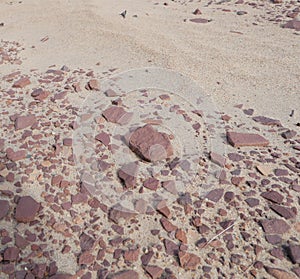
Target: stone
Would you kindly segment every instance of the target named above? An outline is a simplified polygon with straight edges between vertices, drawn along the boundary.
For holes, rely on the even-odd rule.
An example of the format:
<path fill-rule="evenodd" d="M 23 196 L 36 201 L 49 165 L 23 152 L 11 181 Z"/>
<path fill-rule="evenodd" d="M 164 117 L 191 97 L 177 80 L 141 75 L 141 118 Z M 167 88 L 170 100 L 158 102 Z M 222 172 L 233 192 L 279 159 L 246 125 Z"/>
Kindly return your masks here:
<path fill-rule="evenodd" d="M 149 266 L 145 266 L 144 269 L 150 276 L 152 279 L 156 279 L 160 278 L 164 270 L 161 268 L 157 266 L 151 265 L 147 265 Z"/>
<path fill-rule="evenodd" d="M 224 167 L 226 163 L 226 158 L 219 154 L 214 152 L 210 152 L 210 158 L 212 162 L 220 166 L 220 167 Z"/>
<path fill-rule="evenodd" d="M 32 127 L 36 122 L 37 121 L 35 116 L 33 115 L 29 115 L 25 116 L 20 116 L 15 119 L 15 129 L 18 130 L 24 129 L 30 127 Z"/>
<path fill-rule="evenodd" d="M 297 132 L 292 130 L 287 130 L 289 131 L 286 131 L 281 134 L 283 138 L 288 139 L 290 139 L 296 136 L 297 134 Z"/>
<path fill-rule="evenodd" d="M 145 266 L 149 264 L 150 261 L 154 254 L 154 253 L 153 251 L 149 251 L 149 252 L 145 254 L 142 256 L 141 255 L 141 259 L 142 265 L 143 265 Z"/>
<path fill-rule="evenodd" d="M 185 231 L 182 229 L 177 229 L 175 236 L 175 238 L 182 242 L 182 243 L 187 244 L 187 237 Z"/>
<path fill-rule="evenodd" d="M 300 245 L 290 245 L 288 248 L 288 252 L 289 256 L 294 264 L 299 264 L 300 262 Z"/>
<path fill-rule="evenodd" d="M 96 241 L 95 240 L 95 239 L 85 233 L 82 233 L 79 238 L 80 242 L 80 247 L 82 252 L 88 251 L 93 249 L 91 248 L 93 248 Z"/>
<path fill-rule="evenodd" d="M 50 94 L 51 93 L 40 88 L 38 89 L 33 90 L 33 93 L 32 91 L 31 95 L 35 100 L 42 101 L 46 99 Z"/>
<path fill-rule="evenodd" d="M 109 122 L 116 123 L 120 125 L 125 125 L 129 123 L 130 122 L 133 115 L 133 113 L 129 113 L 125 111 L 123 107 L 115 106 L 111 106 L 102 113 L 102 114 L 107 121 Z"/>
<path fill-rule="evenodd" d="M 137 272 L 132 270 L 124 270 L 119 272 L 118 272 L 114 274 L 109 278 L 111 279 L 139 279 L 139 276 Z"/>
<path fill-rule="evenodd" d="M 270 118 L 263 116 L 257 116 L 252 118 L 254 121 L 259 123 L 263 125 L 274 126 L 281 126 L 281 122 L 278 120 Z"/>
<path fill-rule="evenodd" d="M 270 204 L 270 208 L 274 211 L 281 216 L 286 219 L 291 219 L 296 217 L 296 215 L 294 211 L 290 208 L 275 204 L 271 205 Z"/>
<path fill-rule="evenodd" d="M 37 213 L 38 213 L 40 206 L 40 204 L 34 200 L 31 196 L 24 196 L 19 199 L 16 209 L 15 216 L 15 217 L 17 221 L 27 223 L 25 222 L 30 222 L 34 220 Z"/>
<path fill-rule="evenodd" d="M 214 202 L 218 202 L 222 197 L 224 192 L 224 189 L 220 188 L 219 189 L 215 189 L 210 191 L 205 197 L 207 199 Z"/>
<path fill-rule="evenodd" d="M 109 219 L 116 223 L 118 223 L 122 220 L 123 220 L 127 221 L 136 217 L 137 215 L 137 213 L 120 205 L 121 204 L 117 204 L 110 209 L 109 214 Z"/>
<path fill-rule="evenodd" d="M 186 270 L 196 270 L 198 266 L 200 263 L 200 258 L 196 255 L 191 253 L 183 252 L 185 251 L 180 251 L 178 254 L 181 267 L 182 267 Z"/>
<path fill-rule="evenodd" d="M 91 90 L 99 91 L 100 90 L 100 86 L 99 81 L 95 79 L 91 79 L 88 83 L 88 88 Z"/>
<path fill-rule="evenodd" d="M 176 256 L 178 255 L 179 247 L 173 242 L 167 239 L 164 239 L 164 244 L 166 253 L 169 255 Z"/>
<path fill-rule="evenodd" d="M 287 176 L 288 174 L 288 170 L 284 169 L 275 169 L 274 172 L 275 175 L 278 176 Z"/>
<path fill-rule="evenodd" d="M 300 20 L 293 19 L 293 20 L 288 21 L 287 23 L 283 25 L 284 28 L 295 29 L 296 31 L 300 31 Z"/>
<path fill-rule="evenodd" d="M 6 200 L 0 200 L 0 220 L 4 218 L 6 216 L 7 216 L 8 213 L 10 208 L 9 206 L 9 202 Z"/>
<path fill-rule="evenodd" d="M 151 125 L 146 125 L 139 128 L 134 131 L 131 135 L 129 141 L 129 146 L 133 152 L 134 152 L 143 159 L 149 162 L 153 162 L 162 160 L 170 158 L 173 154 L 173 149 L 168 135 L 164 133 L 157 132 Z"/>
<path fill-rule="evenodd" d="M 272 235 L 266 235 L 265 237 L 267 242 L 268 242 L 273 245 L 274 245 L 278 244 L 282 242 L 282 238 L 278 235 L 274 235 L 270 234 Z"/>
<path fill-rule="evenodd" d="M 99 141 L 105 145 L 106 146 L 108 146 L 110 143 L 110 138 L 109 134 L 105 133 L 106 132 L 102 132 L 98 134 L 95 137 L 95 139 Z"/>
<path fill-rule="evenodd" d="M 30 79 L 28 77 L 24 77 L 20 79 L 13 84 L 13 87 L 16 88 L 23 88 L 30 84 L 31 84 Z"/>
<path fill-rule="evenodd" d="M 165 200 L 162 200 L 162 201 L 158 203 L 156 207 L 157 211 L 167 218 L 170 219 L 172 216 L 171 212 Z"/>
<path fill-rule="evenodd" d="M 78 263 L 81 265 L 89 265 L 93 263 L 95 259 L 95 256 L 94 256 L 88 251 L 81 253 L 78 260 Z"/>
<path fill-rule="evenodd" d="M 193 14 L 195 15 L 199 15 L 203 13 L 199 10 L 201 9 L 196 8 L 198 9 L 194 10 Z"/>
<path fill-rule="evenodd" d="M 265 268 L 266 272 L 272 276 L 277 279 L 296 279 L 296 277 L 290 273 L 289 273 L 286 271 L 281 269 L 269 267 L 267 266 L 265 266 Z"/>
<path fill-rule="evenodd" d="M 174 225 L 167 219 L 163 217 L 160 220 L 161 224 L 166 231 L 170 233 L 170 232 L 175 231 L 176 231 L 177 227 Z"/>
<path fill-rule="evenodd" d="M 72 146 L 73 142 L 72 138 L 64 138 L 63 141 L 63 145 L 66 146 Z"/>
<path fill-rule="evenodd" d="M 159 180 L 158 180 L 155 178 L 151 177 L 149 178 L 143 182 L 143 185 L 144 187 L 153 191 L 156 191 L 159 185 Z"/>
<path fill-rule="evenodd" d="M 16 261 L 18 259 L 20 250 L 18 249 L 20 248 L 14 247 L 9 247 L 7 248 L 6 248 L 3 255 L 3 259 L 6 261 Z"/>
<path fill-rule="evenodd" d="M 261 196 L 266 199 L 272 202 L 280 204 L 280 202 L 281 204 L 284 198 L 283 195 L 282 195 L 279 193 L 273 190 L 270 190 L 272 191 L 264 192 L 262 193 Z"/>
<path fill-rule="evenodd" d="M 198 23 L 208 23 L 209 21 L 209 20 L 202 18 L 193 18 L 195 19 L 190 19 L 191 22 Z"/>
<path fill-rule="evenodd" d="M 119 95 L 114 91 L 115 90 L 110 89 L 109 89 L 105 91 L 105 95 L 108 97 L 115 97 Z"/>
<path fill-rule="evenodd" d="M 289 231 L 290 230 L 290 226 L 283 220 L 279 219 L 272 219 L 270 220 L 262 220 L 261 223 L 262 226 L 266 234 L 283 234 Z"/>
<path fill-rule="evenodd" d="M 132 250 L 125 251 L 123 257 L 124 255 L 124 260 L 130 262 L 134 262 L 138 260 L 139 256 L 139 249 L 130 249 Z"/>
<path fill-rule="evenodd" d="M 271 166 L 263 164 L 261 164 L 256 167 L 257 169 L 262 175 L 267 176 L 271 174 L 272 174 L 273 170 L 273 168 Z"/>
<path fill-rule="evenodd" d="M 57 274 L 50 276 L 49 279 L 71 279 L 73 276 L 70 274 Z"/>
<path fill-rule="evenodd" d="M 259 205 L 259 200 L 255 198 L 248 198 L 244 201 L 251 207 L 254 207 Z"/>
<path fill-rule="evenodd" d="M 234 147 L 254 146 L 258 146 L 258 147 L 262 146 L 266 146 L 269 145 L 269 141 L 263 137 L 257 134 L 249 133 L 243 133 L 231 132 L 227 132 L 227 139 L 230 144 Z"/>
<path fill-rule="evenodd" d="M 136 187 L 137 181 L 138 168 L 139 169 L 137 162 L 131 162 L 133 163 L 129 163 L 121 167 L 122 168 L 118 170 L 118 177 L 120 178 L 124 185 L 126 189 L 132 189 Z"/>

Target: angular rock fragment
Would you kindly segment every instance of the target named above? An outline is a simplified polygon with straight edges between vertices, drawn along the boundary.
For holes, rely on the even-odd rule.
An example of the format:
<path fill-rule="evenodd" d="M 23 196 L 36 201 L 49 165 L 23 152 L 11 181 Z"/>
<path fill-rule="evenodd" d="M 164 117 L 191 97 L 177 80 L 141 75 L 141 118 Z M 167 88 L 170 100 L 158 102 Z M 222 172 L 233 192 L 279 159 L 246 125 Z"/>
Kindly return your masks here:
<path fill-rule="evenodd" d="M 214 152 L 210 152 L 210 158 L 212 162 L 220 166 L 220 167 L 224 167 L 226 163 L 226 158 L 219 154 Z"/>
<path fill-rule="evenodd" d="M 0 220 L 4 218 L 8 213 L 10 208 L 9 206 L 9 202 L 6 200 L 0 200 Z"/>
<path fill-rule="evenodd" d="M 105 119 L 109 122 L 116 123 L 122 125 L 128 124 L 130 122 L 133 115 L 133 113 L 129 113 L 125 111 L 123 107 L 115 106 L 111 106 L 102 113 Z"/>
<path fill-rule="evenodd" d="M 296 279 L 296 277 L 292 274 L 284 270 L 276 268 L 272 268 L 272 267 L 265 266 L 265 268 L 266 272 L 272 276 L 277 279 Z"/>
<path fill-rule="evenodd" d="M 153 191 L 156 191 L 159 185 L 159 180 L 158 180 L 155 178 L 149 177 L 151 178 L 149 178 L 143 182 L 143 185 L 144 187 Z"/>
<path fill-rule="evenodd" d="M 271 174 L 272 174 L 273 169 L 268 165 L 265 165 L 261 164 L 256 167 L 257 169 L 262 175 L 267 176 Z"/>
<path fill-rule="evenodd" d="M 134 152 L 143 159 L 150 162 L 153 162 L 170 158 L 173 154 L 173 149 L 168 135 L 164 133 L 157 132 L 151 125 L 146 125 L 137 129 L 131 134 L 129 142 L 129 146 L 133 152 Z"/>
<path fill-rule="evenodd" d="M 18 259 L 20 250 L 16 247 L 9 247 L 7 248 L 6 248 L 3 255 L 3 259 L 6 261 L 16 261 Z"/>
<path fill-rule="evenodd" d="M 26 116 L 20 116 L 16 118 L 15 123 L 15 129 L 17 130 L 24 129 L 30 127 L 32 127 L 36 122 L 37 121 L 35 116 L 33 115 L 28 115 Z"/>
<path fill-rule="evenodd" d="M 31 196 L 25 196 L 21 197 L 18 203 L 16 208 L 15 217 L 17 221 L 27 223 L 25 222 L 30 222 L 34 220 L 37 213 L 38 213 L 40 206 L 40 204 L 34 200 Z"/>
<path fill-rule="evenodd" d="M 132 189 L 136 187 L 138 170 L 138 164 L 135 162 L 131 162 L 133 163 L 129 163 L 123 166 L 122 167 L 118 172 L 118 176 L 122 181 L 123 182 L 126 189 Z"/>
<path fill-rule="evenodd" d="M 290 245 L 288 248 L 288 252 L 289 256 L 294 264 L 299 264 L 300 262 L 300 245 Z"/>
<path fill-rule="evenodd" d="M 149 266 L 145 266 L 144 269 L 150 276 L 153 279 L 159 279 L 161 276 L 164 270 L 161 268 L 157 266 L 151 265 L 147 265 Z"/>
<path fill-rule="evenodd" d="M 266 192 L 263 192 L 261 195 L 261 196 L 266 199 L 272 202 L 280 204 L 280 202 L 281 204 L 284 198 L 281 194 L 273 190 L 270 191 Z"/>
<path fill-rule="evenodd" d="M 168 232 L 176 231 L 177 227 L 174 225 L 167 219 L 163 217 L 160 220 L 161 223 L 164 229 Z"/>
<path fill-rule="evenodd" d="M 118 204 L 116 205 L 110 209 L 109 214 L 109 219 L 116 223 L 119 223 L 122 219 L 126 221 L 127 221 L 137 216 L 137 213 L 120 205 L 121 204 Z"/>
<path fill-rule="evenodd" d="M 263 116 L 255 116 L 257 117 L 253 117 L 252 119 L 257 122 L 263 125 L 274 126 L 281 126 L 281 122 L 278 120 L 270 118 Z"/>
<path fill-rule="evenodd" d="M 124 254 L 124 260 L 130 262 L 134 262 L 138 260 L 139 254 L 139 249 L 130 249 L 132 250 L 125 251 Z"/>
<path fill-rule="evenodd" d="M 289 231 L 290 230 L 290 226 L 283 220 L 279 219 L 272 219 L 270 220 L 262 220 L 261 223 L 262 226 L 266 234 L 283 234 Z"/>
<path fill-rule="evenodd" d="M 106 132 L 103 132 L 99 133 L 99 134 L 95 136 L 95 139 L 99 141 L 105 145 L 106 146 L 108 146 L 110 143 L 110 138 L 109 134 L 105 133 Z"/>
<path fill-rule="evenodd" d="M 290 139 L 296 136 L 297 134 L 297 132 L 292 130 L 287 130 L 289 131 L 286 131 L 281 134 L 283 138 L 288 139 Z"/>
<path fill-rule="evenodd" d="M 99 81 L 95 79 L 91 79 L 88 83 L 88 89 L 98 91 L 100 90 L 100 86 Z"/>
<path fill-rule="evenodd" d="M 178 254 L 181 267 L 182 267 L 187 270 L 196 270 L 198 266 L 200 263 L 200 258 L 194 254 L 185 252 L 184 251 L 180 251 Z"/>
<path fill-rule="evenodd" d="M 190 19 L 191 22 L 198 23 L 208 23 L 209 21 L 209 20 L 202 18 L 193 18 L 195 19 Z"/>
<path fill-rule="evenodd" d="M 137 272 L 132 270 L 123 270 L 125 271 L 121 271 L 116 273 L 111 276 L 111 279 L 139 279 L 139 276 Z"/>
<path fill-rule="evenodd" d="M 177 245 L 173 242 L 167 239 L 164 239 L 164 242 L 165 250 L 168 255 L 177 256 L 179 249 L 178 245 Z"/>
<path fill-rule="evenodd" d="M 42 101 L 46 99 L 50 94 L 51 93 L 40 88 L 39 89 L 35 89 L 31 94 L 31 95 L 35 100 Z"/>
<path fill-rule="evenodd" d="M 14 88 L 23 88 L 30 84 L 31 84 L 30 79 L 26 77 L 22 78 L 15 82 L 13 85 Z"/>
<path fill-rule="evenodd" d="M 284 28 L 295 29 L 296 31 L 300 31 L 300 20 L 294 19 L 287 22 L 287 23 L 283 25 Z"/>
<path fill-rule="evenodd" d="M 224 192 L 224 189 L 220 188 L 219 189 L 215 189 L 210 191 L 205 197 L 207 199 L 214 202 L 218 202 L 222 197 Z"/>
<path fill-rule="evenodd" d="M 269 141 L 263 137 L 257 134 L 249 133 L 243 133 L 231 132 L 227 132 L 227 139 L 230 144 L 235 147 L 254 146 L 265 146 L 269 145 Z"/>
<path fill-rule="evenodd" d="M 269 206 L 271 207 L 270 208 L 274 211 L 281 216 L 286 219 L 291 219 L 296 217 L 296 215 L 294 211 L 290 208 L 274 204 Z"/>

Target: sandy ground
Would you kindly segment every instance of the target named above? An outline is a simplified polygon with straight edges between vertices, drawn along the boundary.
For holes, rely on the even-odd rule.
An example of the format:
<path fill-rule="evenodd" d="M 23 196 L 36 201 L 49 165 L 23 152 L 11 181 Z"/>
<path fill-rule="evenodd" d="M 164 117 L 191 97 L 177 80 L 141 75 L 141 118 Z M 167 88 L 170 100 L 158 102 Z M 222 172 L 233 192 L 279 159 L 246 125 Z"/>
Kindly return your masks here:
<path fill-rule="evenodd" d="M 256 7 L 247 3 L 238 4 L 228 1 L 168 1 L 166 6 L 163 1 L 112 0 L 68 1 L 0 1 L 0 22 L 5 23 L 0 28 L 1 40 L 9 42 L 18 42 L 23 49 L 17 55 L 22 64 L 6 63 L 0 65 L 0 78 L 18 70 L 33 77 L 32 84 L 33 89 L 38 83 L 37 79 L 50 68 L 59 70 L 64 64 L 72 71 L 76 69 L 92 70 L 95 77 L 100 79 L 107 76 L 110 69 L 115 74 L 134 69 L 149 67 L 158 67 L 172 70 L 182 74 L 194 81 L 201 89 L 201 96 L 210 95 L 219 112 L 233 117 L 229 125 L 232 129 L 246 126 L 249 131 L 260 131 L 270 139 L 273 150 L 267 150 L 282 154 L 279 161 L 271 161 L 273 170 L 291 158 L 299 155 L 278 135 L 287 128 L 299 131 L 300 107 L 300 32 L 292 29 L 281 28 L 281 25 L 290 20 L 286 15 L 286 10 L 292 10 L 300 6 L 299 2 L 285 2 L 277 5 L 266 1 L 256 1 Z M 86 272 L 78 273 L 77 256 L 81 253 L 77 242 L 64 242 L 64 237 L 70 237 L 63 234 L 55 237 L 61 242 L 57 243 L 52 240 L 54 251 L 52 257 L 56 261 L 60 273 L 78 274 L 73 278 L 80 278 Z M 176 265 L 176 278 L 216 278 L 268 278 L 270 273 L 262 272 L 259 267 L 250 274 L 254 263 L 247 258 L 242 273 L 238 267 L 225 266 L 223 272 L 212 270 L 209 277 L 207 272 L 185 272 Z M 278 128 L 261 126 L 253 128 L 256 124 L 235 105 L 243 104 L 242 109 L 254 108 L 254 115 L 261 115 L 279 119 L 284 128 Z M 30 109 L 44 121 L 43 114 L 48 108 L 57 120 L 64 113 L 70 118 L 72 114 L 54 102 L 39 109 Z M 29 179 L 30 183 L 24 186 L 24 191 L 39 200 L 39 196 L 46 195 L 43 188 L 33 189 L 31 185 L 38 185 L 37 178 L 41 170 L 34 170 Z M 9 101 L 9 94 L 5 93 L 11 86 L 11 81 L 1 81 L 1 87 L 3 100 L 0 104 L 1 112 L 5 112 Z M 258 164 L 262 160 L 248 149 L 244 152 L 228 147 L 228 152 L 237 152 Z M 146 221 L 141 217 L 139 230 L 142 232 L 157 226 L 157 221 L 149 217 Z M 136 240 L 144 247 L 157 241 L 153 235 L 147 235 L 143 240 L 143 234 L 136 233 Z M 27 226 L 8 222 L 2 225 L 9 232 L 24 232 Z M 72 186 L 71 193 L 76 194 L 76 174 L 74 170 L 64 173 Z M 69 103 L 79 105 L 89 92 L 84 89 L 78 96 L 71 95 Z M 2 137 L 13 138 L 8 134 L 11 128 L 10 120 L 5 118 L 2 122 Z M 65 122 L 63 132 L 56 127 L 53 134 L 62 132 L 61 139 L 73 136 Z M 242 169 L 241 175 L 249 178 L 247 163 L 238 167 L 233 159 L 232 168 L 228 168 L 228 172 L 236 167 Z M 25 113 L 23 105 L 14 105 L 8 109 L 8 114 Z M 70 149 L 64 145 L 62 157 L 55 164 L 66 162 L 71 153 Z M 189 221 L 185 220 L 182 209 L 176 222 L 177 226 L 189 226 Z M 173 259 L 169 257 L 162 260 L 158 255 L 157 263 L 171 268 Z M 299 233 L 299 216 L 291 226 L 293 230 L 287 239 Z M 296 267 L 289 260 L 280 262 L 279 267 L 291 270 Z M 81 77 L 67 73 L 66 75 L 73 81 L 87 82 L 89 77 Z M 57 248 L 68 244 L 73 249 L 71 253 L 64 255 Z M 68 227 L 74 221 L 74 217 L 67 215 L 58 217 L 63 224 L 66 219 Z M 96 266 L 88 268 L 93 274 L 84 278 L 103 278 L 94 270 L 101 269 Z M 269 255 L 264 254 L 260 260 L 265 264 L 276 266 L 276 262 L 269 260 Z M 262 228 L 257 229 L 256 225 L 251 224 L 242 229 L 257 231 L 257 235 L 262 236 Z M 188 232 L 189 241 L 195 241 L 200 238 L 189 227 Z M 76 204 L 75 208 L 77 212 L 89 212 L 87 205 Z M 227 208 L 230 218 L 237 220 L 239 215 L 233 208 Z M 138 271 L 142 278 L 147 278 L 139 264 L 134 265 L 133 269 Z M 189 20 L 196 18 L 208 19 L 208 23 L 194 23 Z M 127 235 L 136 229 L 132 224 L 124 229 Z M 244 244 L 237 243 L 237 251 L 242 254 L 244 250 Z M 115 264 L 112 270 L 117 271 L 124 269 L 124 265 Z M 297 179 L 300 172 L 293 171 L 290 175 L 290 179 Z M 74 222 L 80 227 L 83 223 L 83 214 Z M 296 191 L 294 203 L 284 204 L 299 207 Z M 33 99 L 26 93 L 23 101 L 27 104 Z M 209 216 L 213 216 L 215 207 L 208 205 Z M 219 232 L 215 227 L 208 238 L 209 240 Z M 203 14 L 194 15 L 193 11 L 198 7 Z M 9 170 L 1 169 L 1 176 L 8 175 Z M 49 181 L 50 177 L 44 176 L 39 184 Z M 197 254 L 197 249 L 194 244 L 190 251 Z M 237 15 L 237 11 L 247 11 L 245 15 Z M 245 189 L 241 186 L 238 190 L 241 196 Z M 125 19 L 120 14 L 123 10 L 127 11 Z M 45 136 L 51 137 L 51 132 L 45 130 Z M 12 137 L 16 139 L 22 134 L 18 132 Z M 261 245 L 270 248 L 264 239 Z M 222 245 L 216 242 L 214 248 L 218 249 Z M 44 227 L 51 226 L 44 220 Z M 93 223 L 93 230 L 100 229 Z M 295 272 L 288 278 L 296 278 Z M 51 85 L 45 85 L 47 89 L 51 90 Z M 109 236 L 105 236 L 105 241 L 109 242 Z M 56 168 L 55 174 L 59 173 L 60 168 Z M 176 97 L 171 101 L 181 101 Z M 237 189 L 232 185 L 227 189 Z M 205 262 L 210 265 L 211 258 Z M 225 251 L 225 257 L 231 256 Z M 224 200 L 221 206 L 226 207 Z M 299 140 L 291 143 L 299 144 Z M 221 221 L 214 218 L 214 222 Z"/>

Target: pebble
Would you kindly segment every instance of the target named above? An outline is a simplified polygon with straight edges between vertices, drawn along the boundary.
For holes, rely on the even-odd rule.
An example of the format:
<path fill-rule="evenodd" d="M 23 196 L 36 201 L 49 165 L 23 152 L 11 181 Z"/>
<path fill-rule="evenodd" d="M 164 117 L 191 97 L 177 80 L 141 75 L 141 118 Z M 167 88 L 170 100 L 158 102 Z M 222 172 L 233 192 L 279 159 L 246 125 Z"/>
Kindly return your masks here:
<path fill-rule="evenodd" d="M 13 85 L 14 88 L 22 88 L 26 87 L 26 86 L 31 84 L 30 79 L 26 77 L 25 77 L 23 78 L 22 78 L 15 82 Z"/>
<path fill-rule="evenodd" d="M 137 272 L 132 270 L 123 270 L 125 271 L 121 271 L 114 274 L 109 278 L 113 279 L 138 279 L 140 278 Z"/>
<path fill-rule="evenodd" d="M 227 139 L 230 144 L 234 147 L 254 146 L 265 146 L 269 145 L 269 141 L 263 137 L 257 134 L 249 133 L 243 133 L 231 132 L 227 132 Z"/>
<path fill-rule="evenodd" d="M 145 266 L 144 269 L 150 276 L 153 279 L 159 279 L 163 273 L 164 270 L 161 268 L 157 266 L 151 265 L 147 265 L 149 266 Z"/>
<path fill-rule="evenodd" d="M 0 220 L 7 216 L 8 213 L 10 208 L 9 203 L 7 200 L 0 200 Z"/>
<path fill-rule="evenodd" d="M 32 127 L 37 121 L 35 116 L 33 115 L 28 115 L 26 116 L 20 116 L 15 119 L 15 129 L 17 130 L 24 129 L 30 127 Z"/>
<path fill-rule="evenodd" d="M 289 256 L 294 264 L 300 264 L 300 245 L 290 245 L 288 248 L 288 252 Z"/>
<path fill-rule="evenodd" d="M 198 266 L 200 263 L 200 258 L 196 255 L 191 253 L 183 252 L 185 251 L 180 251 L 178 255 L 179 257 L 180 265 L 186 270 L 196 270 Z"/>
<path fill-rule="evenodd" d="M 102 113 L 105 119 L 109 122 L 116 123 L 122 125 L 128 124 L 130 122 L 133 115 L 133 113 L 129 113 L 125 111 L 123 107 L 113 106 L 111 106 Z"/>
<path fill-rule="evenodd" d="M 25 222 L 30 222 L 35 220 L 36 215 L 38 212 L 40 208 L 40 204 L 34 200 L 31 196 L 24 196 L 20 198 L 16 207 L 15 218 L 17 221 L 27 223 Z"/>
<path fill-rule="evenodd" d="M 272 219 L 270 220 L 262 220 L 261 223 L 262 226 L 266 234 L 283 234 L 289 231 L 290 230 L 290 226 L 283 220 L 279 219 Z"/>

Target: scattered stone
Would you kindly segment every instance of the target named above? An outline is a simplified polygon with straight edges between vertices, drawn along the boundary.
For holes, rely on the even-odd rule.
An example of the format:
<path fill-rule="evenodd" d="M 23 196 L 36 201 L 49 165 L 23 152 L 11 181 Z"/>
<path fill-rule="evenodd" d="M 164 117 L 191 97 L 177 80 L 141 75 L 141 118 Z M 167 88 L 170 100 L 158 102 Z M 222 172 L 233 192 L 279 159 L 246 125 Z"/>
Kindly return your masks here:
<path fill-rule="evenodd" d="M 176 231 L 177 227 L 174 225 L 167 219 L 163 217 L 160 220 L 161 223 L 164 229 L 168 232 Z"/>
<path fill-rule="evenodd" d="M 283 26 L 284 28 L 295 29 L 296 31 L 300 31 L 300 20 L 292 19 L 294 20 L 289 21 L 285 24 Z"/>
<path fill-rule="evenodd" d="M 131 250 L 125 251 L 124 254 L 124 260 L 130 262 L 134 262 L 138 260 L 139 254 L 139 249 L 133 249 Z"/>
<path fill-rule="evenodd" d="M 37 213 L 38 213 L 40 206 L 40 204 L 35 201 L 31 196 L 23 196 L 25 197 L 21 197 L 18 203 L 16 208 L 15 217 L 17 221 L 27 223 L 25 222 L 30 222 L 34 220 Z"/>
<path fill-rule="evenodd" d="M 280 204 L 280 202 L 281 204 L 284 198 L 281 194 L 273 190 L 270 191 L 266 192 L 263 192 L 261 195 L 261 196 L 266 199 L 272 202 Z"/>
<path fill-rule="evenodd" d="M 154 252 L 152 251 L 147 252 L 149 253 L 144 254 L 141 258 L 142 263 L 144 266 L 148 265 L 150 261 L 154 254 Z"/>
<path fill-rule="evenodd" d="M 121 271 L 112 275 L 111 278 L 112 279 L 139 279 L 139 276 L 137 272 L 132 270 L 123 270 L 125 271 Z"/>
<path fill-rule="evenodd" d="M 136 187 L 138 170 L 139 168 L 137 163 L 136 162 L 132 162 L 125 165 L 118 171 L 118 176 L 122 181 L 123 182 L 126 189 L 132 189 Z"/>
<path fill-rule="evenodd" d="M 289 256 L 294 264 L 299 264 L 300 262 L 300 245 L 290 245 L 288 248 L 288 252 Z"/>
<path fill-rule="evenodd" d="M 193 14 L 195 15 L 199 15 L 203 13 L 199 10 L 201 9 L 196 8 L 198 9 L 194 10 Z"/>
<path fill-rule="evenodd" d="M 262 175 L 267 176 L 271 174 L 272 174 L 273 170 L 272 167 L 271 167 L 268 165 L 261 165 L 263 164 L 259 165 L 256 167 L 257 169 Z"/>
<path fill-rule="evenodd" d="M 259 205 L 259 200 L 255 198 L 249 198 L 244 201 L 251 207 L 254 207 Z"/>
<path fill-rule="evenodd" d="M 175 236 L 176 238 L 177 239 L 182 242 L 182 243 L 187 244 L 187 237 L 185 231 L 182 229 L 177 229 Z"/>
<path fill-rule="evenodd" d="M 7 248 L 6 248 L 3 255 L 3 259 L 6 261 L 16 261 L 18 259 L 20 250 L 18 249 L 20 248 L 14 247 L 9 247 Z"/>
<path fill-rule="evenodd" d="M 27 116 L 20 116 L 16 118 L 15 123 L 15 129 L 17 130 L 24 129 L 30 127 L 32 127 L 36 122 L 37 121 L 35 116 L 33 115 L 29 115 Z"/>
<path fill-rule="evenodd" d="M 128 124 L 130 122 L 133 115 L 133 113 L 129 113 L 125 111 L 123 107 L 113 106 L 111 106 L 102 113 L 105 119 L 109 122 L 116 123 L 122 125 Z"/>
<path fill-rule="evenodd" d="M 176 256 L 178 255 L 179 247 L 173 242 L 167 239 L 164 239 L 164 244 L 166 253 L 169 255 Z"/>
<path fill-rule="evenodd" d="M 119 223 L 122 219 L 126 221 L 127 221 L 131 219 L 136 217 L 137 213 L 134 212 L 129 209 L 128 209 L 124 207 L 119 204 L 116 205 L 110 209 L 109 214 L 109 219 L 116 223 Z"/>
<path fill-rule="evenodd" d="M 181 267 L 182 267 L 187 270 L 196 270 L 198 266 L 200 263 L 200 258 L 194 254 L 185 252 L 184 251 L 180 251 L 178 254 Z"/>
<path fill-rule="evenodd" d="M 149 265 L 144 267 L 145 271 L 150 275 L 152 279 L 156 279 L 160 278 L 164 270 L 161 268 L 157 266 L 151 265 Z"/>
<path fill-rule="evenodd" d="M 254 146 L 265 146 L 269 145 L 269 141 L 267 140 L 263 137 L 257 134 L 247 133 L 227 132 L 227 139 L 230 144 L 234 147 Z"/>
<path fill-rule="evenodd" d="M 271 207 L 270 208 L 274 211 L 281 216 L 286 219 L 291 219 L 296 217 L 296 215 L 294 211 L 290 208 L 274 204 L 269 206 Z"/>
<path fill-rule="evenodd" d="M 35 100 L 42 101 L 46 99 L 50 94 L 51 93 L 40 88 L 38 89 L 33 90 L 33 93 L 32 91 L 31 95 Z"/>
<path fill-rule="evenodd" d="M 156 191 L 158 188 L 159 184 L 159 180 L 155 179 L 157 178 L 152 178 L 152 177 L 144 181 L 143 185 L 144 187 L 153 191 Z"/>
<path fill-rule="evenodd" d="M 109 134 L 105 133 L 106 132 L 102 132 L 100 133 L 97 135 L 96 135 L 95 139 L 99 141 L 105 145 L 106 146 L 108 146 L 110 143 L 110 138 Z"/>
<path fill-rule="evenodd" d="M 275 175 L 278 176 L 287 176 L 288 174 L 288 170 L 284 169 L 275 169 L 274 172 Z"/>
<path fill-rule="evenodd" d="M 190 19 L 191 22 L 198 23 L 208 23 L 209 21 L 209 20 L 202 18 L 197 18 L 193 19 Z"/>
<path fill-rule="evenodd" d="M 110 89 L 109 88 L 106 92 L 105 90 L 105 95 L 108 97 L 115 97 L 119 95 L 114 91 L 115 90 Z"/>
<path fill-rule="evenodd" d="M 270 220 L 262 220 L 261 223 L 262 226 L 266 234 L 283 234 L 289 231 L 290 230 L 290 226 L 283 220 L 279 219 L 272 219 Z"/>
<path fill-rule="evenodd" d="M 280 121 L 275 119 L 270 118 L 263 116 L 255 116 L 257 117 L 253 117 L 252 119 L 257 122 L 263 125 L 274 126 L 282 126 Z"/>
<path fill-rule="evenodd" d="M 173 154 L 173 149 L 168 135 L 164 133 L 157 132 L 151 125 L 146 125 L 139 128 L 134 131 L 130 136 L 129 145 L 132 151 L 134 152 L 143 159 L 150 162 L 153 162 L 170 158 Z"/>
<path fill-rule="evenodd" d="M 281 269 L 273 268 L 265 266 L 265 268 L 266 272 L 277 279 L 296 279 L 295 276 L 289 273 L 288 272 Z"/>
<path fill-rule="evenodd" d="M 219 189 L 215 189 L 210 191 L 205 197 L 207 199 L 214 202 L 218 202 L 222 197 L 224 192 L 224 189 L 220 188 Z"/>
<path fill-rule="evenodd" d="M 91 79 L 88 83 L 88 88 L 91 90 L 100 91 L 100 86 L 99 81 L 95 79 Z"/>
<path fill-rule="evenodd" d="M 284 132 L 281 134 L 283 138 L 288 139 L 290 139 L 296 136 L 297 135 L 296 131 L 291 130 L 287 130 L 289 131 Z"/>
<path fill-rule="evenodd" d="M 9 202 L 6 200 L 0 200 L 0 220 L 4 218 L 6 216 L 7 216 L 8 213 L 10 208 L 9 206 Z"/>
<path fill-rule="evenodd" d="M 220 166 L 220 167 L 224 167 L 226 163 L 226 158 L 219 154 L 212 152 L 210 154 L 210 158 L 212 162 Z"/>
<path fill-rule="evenodd" d="M 31 84 L 30 79 L 26 77 L 22 78 L 15 82 L 13 85 L 14 88 L 23 88 L 30 84 Z"/>

